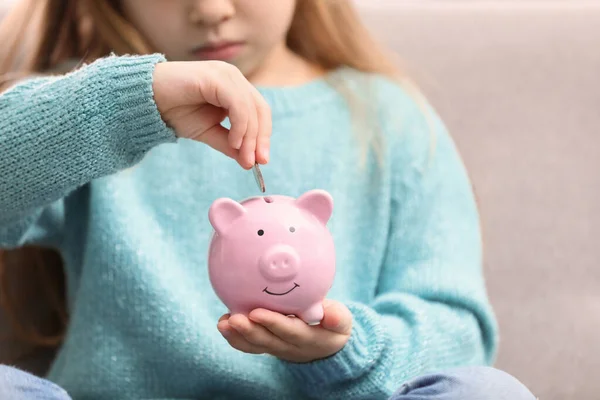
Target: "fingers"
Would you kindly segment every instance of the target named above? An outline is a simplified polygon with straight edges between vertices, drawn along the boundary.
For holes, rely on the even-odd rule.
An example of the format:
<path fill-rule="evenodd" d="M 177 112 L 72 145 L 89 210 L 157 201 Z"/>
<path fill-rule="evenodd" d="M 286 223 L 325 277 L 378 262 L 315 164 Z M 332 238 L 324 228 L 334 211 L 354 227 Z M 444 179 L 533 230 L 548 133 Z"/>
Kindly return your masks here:
<path fill-rule="evenodd" d="M 256 309 L 251 312 L 249 316 L 250 320 L 265 327 L 269 331 L 282 340 L 296 346 L 303 346 L 314 343 L 317 339 L 316 330 L 312 328 L 299 318 L 293 318 L 274 312 L 263 309 Z"/>
<path fill-rule="evenodd" d="M 228 114 L 231 124 L 228 140 L 231 147 L 238 150 L 242 148 L 244 137 L 247 136 L 250 128 L 256 129 L 255 125 L 251 127 L 253 115 L 255 112 L 253 103 L 240 93 L 240 89 L 232 82 L 231 87 L 222 88 L 223 94 L 219 96 L 223 102 L 223 107 L 228 110 Z"/>
<path fill-rule="evenodd" d="M 245 135 L 241 146 L 239 152 L 238 162 L 244 167 L 250 168 L 255 164 L 256 146 L 256 138 L 258 134 L 258 118 L 256 113 L 251 113 L 249 121 L 248 128 Z"/>
<path fill-rule="evenodd" d="M 270 354 L 284 353 L 290 346 L 264 327 L 251 321 L 246 317 L 242 315 L 235 315 L 228 319 L 229 325 L 238 333 L 242 335 L 247 342 L 264 349 L 267 349 Z"/>
<path fill-rule="evenodd" d="M 327 330 L 321 326 L 310 326 L 298 318 L 291 318 L 276 312 L 263 309 L 255 309 L 247 316 L 238 314 L 231 316 L 227 314 L 221 317 L 217 326 L 219 330 L 231 346 L 243 352 L 254 354 L 268 353 L 281 359 L 296 362 L 307 362 L 328 357 L 340 351 L 346 344 L 349 339 L 350 335 Z M 340 320 L 339 326 L 344 321 Z"/>
<path fill-rule="evenodd" d="M 217 327 L 218 329 L 231 346 L 241 351 L 252 354 L 260 354 L 267 353 L 275 355 L 280 354 L 285 354 L 290 346 L 274 335 L 265 328 L 251 321 L 243 315 L 233 315 L 225 314 L 219 320 Z"/>
<path fill-rule="evenodd" d="M 256 161 L 266 163 L 268 158 L 271 130 L 271 115 L 268 105 L 256 89 L 243 75 L 237 68 L 226 63 L 212 64 L 218 73 L 212 74 L 210 79 L 203 80 L 200 90 L 206 92 L 204 97 L 208 103 L 226 109 L 231 123 L 231 127 L 228 136 L 228 143 L 233 149 L 240 150 L 238 161 L 243 167 L 248 169 L 252 167 Z"/>
<path fill-rule="evenodd" d="M 222 61 L 203 61 L 201 62 L 168 62 L 156 64 L 153 76 L 153 85 L 154 99 L 161 116 L 168 125 L 175 129 L 179 137 L 190 138 L 203 141 L 200 133 L 216 124 L 205 115 L 189 115 L 189 111 L 198 112 L 205 106 L 211 105 L 224 111 L 231 123 L 231 128 L 226 135 L 228 147 L 239 152 L 227 151 L 221 139 L 216 136 L 210 138 L 220 151 L 226 154 L 235 154 L 238 162 L 244 168 L 249 169 L 257 162 L 265 165 L 269 161 L 270 139 L 272 129 L 270 108 L 258 91 L 235 66 Z M 211 117 L 217 114 L 210 112 Z"/>
<path fill-rule="evenodd" d="M 326 299 L 323 304 L 324 306 L 324 316 L 321 325 L 324 329 L 341 334 L 350 334 L 352 326 L 352 314 L 346 306 L 336 301 Z"/>
<path fill-rule="evenodd" d="M 230 327 L 226 321 L 218 323 L 218 328 L 220 332 L 230 345 L 232 347 L 240 351 L 251 354 L 262 354 L 267 353 L 267 350 L 251 343 L 246 340 L 241 334 L 234 329 Z"/>
<path fill-rule="evenodd" d="M 261 164 L 265 164 L 269 162 L 270 140 L 272 132 L 272 118 L 270 106 L 268 104 L 256 89 L 254 86 L 252 92 L 257 105 L 258 128 L 258 132 L 256 140 L 256 161 Z"/>
<path fill-rule="evenodd" d="M 227 112 L 231 123 L 231 127 L 228 136 L 229 145 L 234 149 L 239 150 L 243 144 L 243 140 L 247 133 L 250 123 L 253 105 L 251 101 L 244 95 L 245 85 L 237 75 L 240 72 L 234 66 L 215 64 L 215 74 L 210 74 L 211 80 L 208 81 L 206 87 L 200 90 L 206 91 L 205 97 L 208 102 L 213 105 L 224 108 Z"/>
<path fill-rule="evenodd" d="M 219 322 L 223 321 L 227 321 L 229 319 L 231 315 L 229 314 L 224 314 L 223 317 L 222 315 L 218 321 Z"/>
<path fill-rule="evenodd" d="M 237 69 L 232 79 L 237 82 L 240 97 L 246 96 L 247 107 L 249 107 L 246 129 L 243 135 L 238 161 L 245 168 L 251 168 L 257 162 L 264 164 L 268 162 L 268 157 L 270 141 L 264 138 L 270 138 L 271 132 L 271 115 L 269 106 L 254 86 L 249 83 Z M 231 129 L 229 139 L 230 144 L 234 146 L 238 144 L 242 133 L 241 130 L 234 127 L 235 122 L 231 115 Z"/>

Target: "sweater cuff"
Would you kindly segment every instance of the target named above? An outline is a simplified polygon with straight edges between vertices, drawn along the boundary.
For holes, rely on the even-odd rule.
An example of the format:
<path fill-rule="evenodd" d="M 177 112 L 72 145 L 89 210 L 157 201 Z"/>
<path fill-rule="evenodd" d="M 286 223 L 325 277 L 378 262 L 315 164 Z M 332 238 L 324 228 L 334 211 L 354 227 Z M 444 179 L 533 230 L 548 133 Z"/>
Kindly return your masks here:
<path fill-rule="evenodd" d="M 381 323 L 381 318 L 374 310 L 360 303 L 346 303 L 353 316 L 353 324 L 351 336 L 344 348 L 337 353 L 327 358 L 307 363 L 287 363 L 290 370 L 300 382 L 304 382 L 308 386 L 328 386 L 356 379 L 369 371 L 380 359 L 388 338 Z"/>
<path fill-rule="evenodd" d="M 159 144 L 177 141 L 175 133 L 162 119 L 154 100 L 153 83 L 154 68 L 157 63 L 166 61 L 165 57 L 160 54 L 137 56 L 109 56 L 97 64 L 97 69 L 104 70 L 99 76 L 107 80 L 106 84 L 112 88 L 110 92 L 114 99 L 115 109 L 112 117 L 114 122 L 121 127 L 121 131 L 126 135 L 124 143 L 130 143 L 125 148 L 131 158 L 135 159 Z"/>

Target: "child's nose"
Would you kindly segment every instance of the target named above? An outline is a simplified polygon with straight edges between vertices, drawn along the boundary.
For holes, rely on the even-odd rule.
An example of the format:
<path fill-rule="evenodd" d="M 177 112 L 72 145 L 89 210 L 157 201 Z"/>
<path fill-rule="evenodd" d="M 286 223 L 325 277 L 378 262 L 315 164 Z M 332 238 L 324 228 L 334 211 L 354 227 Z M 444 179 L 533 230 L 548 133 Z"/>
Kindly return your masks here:
<path fill-rule="evenodd" d="M 216 25 L 225 21 L 231 18 L 235 15 L 235 7 L 232 0 L 197 0 L 193 2 L 193 8 L 189 14 L 192 22 L 207 25 Z"/>

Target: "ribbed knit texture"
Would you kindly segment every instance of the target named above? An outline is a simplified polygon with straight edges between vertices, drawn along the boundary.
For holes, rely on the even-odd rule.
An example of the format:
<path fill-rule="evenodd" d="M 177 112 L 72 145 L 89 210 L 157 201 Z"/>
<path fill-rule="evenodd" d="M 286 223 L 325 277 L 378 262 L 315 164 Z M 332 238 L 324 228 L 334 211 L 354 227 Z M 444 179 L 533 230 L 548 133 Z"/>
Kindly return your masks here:
<path fill-rule="evenodd" d="M 345 348 L 330 358 L 305 364 L 288 363 L 267 355 L 247 355 L 231 348 L 216 330 L 217 319 L 226 311 L 209 284 L 206 261 L 211 229 L 207 215 L 210 204 L 220 196 L 240 200 L 258 194 L 252 174 L 204 144 L 177 138 L 162 121 L 152 98 L 152 73 L 155 63 L 164 60 L 161 55 L 105 58 L 64 77 L 43 78 L 22 82 L 0 97 L 0 246 L 7 248 L 36 243 L 57 248 L 65 259 L 71 320 L 67 338 L 48 376 L 76 399 L 202 398 L 227 399 L 385 399 L 410 377 L 452 366 L 491 364 L 496 350 L 496 324 L 487 299 L 481 265 L 482 247 L 475 201 L 465 170 L 445 127 L 430 109 L 421 107 L 405 90 L 385 79 L 342 68 L 321 79 L 297 87 L 259 88 L 273 109 L 272 161 L 263 170 L 268 193 L 295 196 L 319 187 L 332 193 L 336 206 L 329 226 L 336 244 L 337 276 L 329 297 L 344 302 L 354 314 L 353 334 Z M 329 85 L 329 81 L 350 83 L 354 104 L 367 104 L 377 120 L 361 121 L 352 116 L 346 97 Z M 359 162 L 363 149 L 360 126 L 377 127 L 375 138 L 383 152 L 370 151 L 364 165 Z"/>

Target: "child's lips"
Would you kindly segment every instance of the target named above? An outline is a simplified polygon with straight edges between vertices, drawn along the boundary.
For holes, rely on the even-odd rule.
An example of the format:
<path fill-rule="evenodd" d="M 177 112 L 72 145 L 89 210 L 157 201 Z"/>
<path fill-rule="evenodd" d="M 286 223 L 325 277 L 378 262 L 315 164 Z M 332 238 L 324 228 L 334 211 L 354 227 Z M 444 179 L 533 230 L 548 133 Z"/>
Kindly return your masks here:
<path fill-rule="evenodd" d="M 216 43 L 211 43 L 193 50 L 193 54 L 197 57 L 204 60 L 228 60 L 236 57 L 244 47 L 244 42 L 220 42 Z"/>

